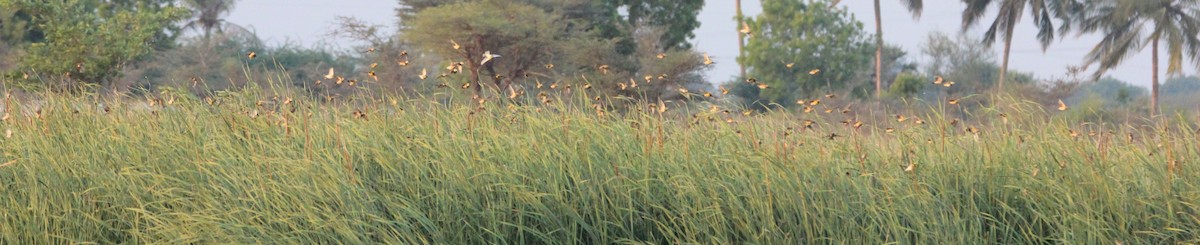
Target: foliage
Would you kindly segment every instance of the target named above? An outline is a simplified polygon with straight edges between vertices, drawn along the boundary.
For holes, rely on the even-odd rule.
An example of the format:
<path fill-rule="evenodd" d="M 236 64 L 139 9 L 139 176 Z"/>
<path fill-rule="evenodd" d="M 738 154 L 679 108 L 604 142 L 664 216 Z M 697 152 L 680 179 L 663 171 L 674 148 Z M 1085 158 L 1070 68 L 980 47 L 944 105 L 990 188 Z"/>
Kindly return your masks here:
<path fill-rule="evenodd" d="M 145 60 L 157 49 L 163 48 L 173 43 L 174 34 L 170 32 L 174 24 L 187 13 L 179 8 L 157 6 L 155 2 L 70 0 L 64 1 L 41 1 L 5 0 L 0 3 L 5 8 L 19 9 L 33 17 L 32 24 L 45 34 L 45 40 L 30 44 L 21 58 L 21 70 L 55 77 L 62 76 L 69 81 L 79 81 L 97 83 L 108 82 L 121 75 L 121 70 L 134 63 Z"/>
<path fill-rule="evenodd" d="M 1092 83 L 1085 84 L 1078 88 L 1075 94 L 1064 100 L 1073 104 L 1091 96 L 1102 98 L 1100 109 L 1114 109 L 1120 107 L 1129 105 L 1131 102 L 1138 101 L 1145 98 L 1149 93 L 1146 88 L 1135 86 L 1111 77 L 1107 77 Z"/>
<path fill-rule="evenodd" d="M 1200 77 L 1194 76 L 1176 76 L 1168 78 L 1162 86 L 1163 96 L 1188 96 L 1200 93 Z"/>
<path fill-rule="evenodd" d="M 706 3 L 702 0 L 592 0 L 602 6 L 601 11 L 600 30 L 633 30 L 638 26 L 656 26 L 666 28 L 659 43 L 660 52 L 673 49 L 684 50 L 692 48 L 688 40 L 695 37 L 693 31 L 700 26 L 697 16 Z M 626 33 L 622 35 L 609 35 L 604 37 L 613 38 L 633 35 Z"/>
<path fill-rule="evenodd" d="M 489 78 L 497 88 L 506 90 L 513 80 L 525 78 L 527 73 L 548 63 L 553 54 L 558 53 L 557 42 L 569 38 L 567 27 L 559 22 L 559 18 L 533 6 L 513 2 L 491 1 L 452 4 L 427 9 L 419 12 L 411 30 L 404 34 L 407 39 L 417 47 L 431 52 L 439 57 L 449 59 L 448 63 L 463 62 L 463 72 L 468 72 L 470 76 L 469 80 L 477 92 L 482 89 L 480 82 L 481 75 Z M 502 55 L 483 64 L 485 53 Z"/>
<path fill-rule="evenodd" d="M 767 86 L 767 89 L 758 89 L 757 84 L 738 83 L 738 90 L 750 104 L 766 105 L 770 103 L 793 104 L 787 102 L 822 94 L 827 90 L 834 90 L 847 87 L 856 74 L 868 67 L 873 47 L 869 45 L 861 23 L 854 19 L 845 8 L 835 8 L 822 1 L 782 0 L 764 2 L 763 12 L 755 18 L 746 20 L 752 31 L 743 56 L 738 57 L 738 62 L 747 66 L 749 77 Z M 809 73 L 816 69 L 820 70 L 813 75 Z"/>
<path fill-rule="evenodd" d="M 515 0 L 511 2 L 529 4 L 561 15 L 565 21 L 596 33 L 602 38 L 619 40 L 614 51 L 623 55 L 633 55 L 638 45 L 634 40 L 637 32 L 642 28 L 660 27 L 666 30 L 658 44 L 659 52 L 675 49 L 683 50 L 690 49 L 691 44 L 687 41 L 695 36 L 693 32 L 700 24 L 697 17 L 704 4 L 704 0 Z M 401 7 L 397 11 L 402 29 L 413 26 L 409 23 L 417 21 L 416 14 L 425 9 L 439 6 L 473 1 L 457 0 L 399 0 Z M 477 0 L 476 2 L 491 0 Z"/>
<path fill-rule="evenodd" d="M 928 35 L 926 43 L 922 46 L 922 53 L 927 57 L 924 72 L 933 76 L 941 76 L 948 81 L 954 82 L 954 86 L 944 90 L 950 93 L 965 94 L 981 93 L 991 89 L 998 79 L 998 67 L 995 61 L 995 56 L 978 40 L 962 35 L 953 38 L 943 33 L 935 32 Z M 1031 74 L 1016 72 L 1011 74 L 1009 80 L 1018 84 L 1030 84 L 1035 82 Z M 927 81 L 933 81 L 932 77 Z"/>
<path fill-rule="evenodd" d="M 888 96 L 900 98 L 911 98 L 923 91 L 928 80 L 926 76 L 912 73 L 900 73 L 896 78 L 889 88 Z"/>
<path fill-rule="evenodd" d="M 1192 76 L 1174 76 L 1169 78 L 1162 84 L 1161 105 L 1164 109 L 1173 109 L 1196 112 L 1200 109 L 1196 106 L 1200 104 L 1200 77 Z"/>

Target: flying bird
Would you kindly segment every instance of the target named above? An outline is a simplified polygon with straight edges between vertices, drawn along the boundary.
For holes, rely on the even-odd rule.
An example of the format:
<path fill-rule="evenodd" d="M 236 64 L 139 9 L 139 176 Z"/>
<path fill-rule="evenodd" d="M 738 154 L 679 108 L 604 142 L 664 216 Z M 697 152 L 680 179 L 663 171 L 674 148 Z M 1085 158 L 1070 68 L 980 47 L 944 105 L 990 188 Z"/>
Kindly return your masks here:
<path fill-rule="evenodd" d="M 497 54 L 493 54 L 489 51 L 485 51 L 485 52 L 483 55 L 483 60 L 481 61 L 481 65 L 483 65 L 495 58 L 501 57 L 501 55 Z"/>

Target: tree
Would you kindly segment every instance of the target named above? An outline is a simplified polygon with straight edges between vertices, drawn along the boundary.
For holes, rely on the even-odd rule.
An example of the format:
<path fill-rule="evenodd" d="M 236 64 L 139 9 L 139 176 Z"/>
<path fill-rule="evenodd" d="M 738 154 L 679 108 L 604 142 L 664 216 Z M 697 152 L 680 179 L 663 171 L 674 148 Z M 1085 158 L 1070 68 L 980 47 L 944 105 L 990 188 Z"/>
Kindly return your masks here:
<path fill-rule="evenodd" d="M 997 36 L 1001 35 L 1004 39 L 1004 48 L 1003 59 L 999 69 L 998 88 L 1003 89 L 1007 74 L 1013 33 L 1016 23 L 1022 19 L 1024 9 L 1028 7 L 1033 18 L 1033 23 L 1038 29 L 1037 37 L 1041 44 L 1044 51 L 1055 38 L 1055 28 L 1053 24 L 1053 19 L 1067 19 L 1070 13 L 1080 5 L 1070 0 L 962 0 L 966 5 L 962 18 L 962 30 L 967 30 L 978 23 L 992 5 L 998 5 L 998 14 L 984 34 L 982 41 L 989 46 L 995 43 Z M 1059 28 L 1065 30 L 1070 29 L 1070 21 L 1063 21 Z"/>
<path fill-rule="evenodd" d="M 704 4 L 704 0 L 515 0 L 518 2 L 541 8 L 547 11 L 557 12 L 574 25 L 588 25 L 587 29 L 595 31 L 603 38 L 615 38 L 621 41 L 617 46 L 617 52 L 630 56 L 637 48 L 633 38 L 635 32 L 642 27 L 662 26 L 667 30 L 659 42 L 660 51 L 671 49 L 688 49 L 692 45 L 687 40 L 694 37 L 693 31 L 700 25 L 697 17 Z M 475 2 L 484 0 L 399 0 L 401 6 L 397 11 L 397 15 L 400 19 L 402 29 L 412 25 L 405 22 L 416 22 L 416 13 L 428 8 L 466 2 Z"/>
<path fill-rule="evenodd" d="M 0 0 L 0 8 L 15 9 L 31 16 L 31 26 L 35 26 L 36 32 L 44 34 L 43 39 L 29 44 L 24 55 L 20 57 L 21 69 L 56 77 L 61 76 L 68 81 L 80 81 L 102 83 L 119 76 L 127 66 L 150 57 L 153 51 L 172 47 L 177 34 L 174 24 L 183 18 L 186 12 L 179 8 L 167 6 L 161 1 L 131 1 L 74 0 L 56 1 Z"/>
<path fill-rule="evenodd" d="M 235 0 L 183 0 L 181 4 L 192 10 L 192 18 L 182 27 L 186 29 L 199 29 L 203 34 L 204 39 L 209 39 L 214 30 L 217 32 L 223 32 L 227 23 L 224 16 L 231 12 L 236 2 Z"/>
<path fill-rule="evenodd" d="M 882 95 L 882 74 L 884 47 L 881 18 L 880 0 L 874 0 L 876 35 L 875 72 L 875 93 L 877 99 Z M 902 0 L 901 2 L 906 6 L 909 12 L 913 14 L 914 18 L 918 18 L 921 14 L 923 7 L 923 0 Z"/>
<path fill-rule="evenodd" d="M 1095 78 L 1118 65 L 1137 50 L 1144 48 L 1146 43 L 1150 44 L 1152 55 L 1152 81 L 1150 107 L 1151 115 L 1158 114 L 1159 84 L 1159 62 L 1160 42 L 1165 42 L 1168 59 L 1167 75 L 1181 74 L 1185 56 L 1200 66 L 1200 26 L 1200 2 L 1189 0 L 1101 0 L 1090 2 L 1085 11 L 1078 15 L 1082 33 L 1099 32 L 1104 36 L 1100 42 L 1086 55 L 1087 64 L 1098 64 Z"/>
<path fill-rule="evenodd" d="M 767 88 L 759 89 L 758 84 L 738 83 L 740 94 L 752 103 L 763 105 L 770 103 L 791 104 L 786 102 L 822 93 L 821 88 L 832 89 L 842 88 L 869 63 L 871 46 L 868 42 L 861 23 L 857 21 L 843 8 L 832 8 L 826 3 L 819 1 L 779 0 L 763 2 L 763 11 L 758 17 L 746 20 L 752 31 L 744 53 L 737 61 L 747 66 L 750 78 Z"/>
<path fill-rule="evenodd" d="M 924 73 L 934 76 L 940 76 L 949 81 L 956 82 L 952 87 L 936 87 L 934 88 L 950 94 L 961 93 L 980 93 L 992 87 L 998 80 L 999 72 L 995 54 L 988 51 L 983 43 L 976 39 L 963 35 L 952 37 L 940 32 L 929 33 L 926 42 L 922 48 L 922 52 L 926 58 Z M 1024 84 L 1031 83 L 1033 79 L 1031 75 L 1020 73 L 1012 75 L 1012 81 Z M 933 81 L 932 77 L 927 81 Z"/>
<path fill-rule="evenodd" d="M 1093 83 L 1084 84 L 1077 89 L 1073 95 L 1063 100 L 1070 104 L 1077 104 L 1087 98 L 1093 96 L 1106 99 L 1100 102 L 1105 108 L 1115 108 L 1124 106 L 1136 100 L 1143 98 L 1149 93 L 1145 88 L 1132 85 L 1112 77 L 1105 77 Z"/>
<path fill-rule="evenodd" d="M 689 49 L 691 45 L 688 40 L 695 37 L 693 31 L 701 25 L 697 17 L 704 4 L 704 0 L 596 0 L 603 3 L 602 16 L 608 17 L 609 21 L 601 22 L 607 24 L 607 28 L 616 28 L 621 26 L 634 27 L 643 25 L 650 26 L 663 26 L 666 30 L 660 41 L 660 47 L 665 51 L 669 49 Z M 619 36 L 604 36 L 610 38 Z M 622 16 L 621 11 L 627 12 Z M 626 32 L 624 36 L 630 36 Z"/>
<path fill-rule="evenodd" d="M 423 10 L 415 16 L 410 30 L 404 34 L 409 41 L 418 47 L 432 52 L 442 58 L 450 59 L 450 63 L 461 62 L 470 76 L 469 80 L 477 93 L 481 92 L 480 81 L 480 74 L 486 71 L 495 85 L 504 90 L 514 78 L 523 77 L 531 68 L 540 67 L 557 51 L 554 49 L 556 40 L 567 39 L 565 27 L 558 18 L 534 6 L 514 2 L 498 1 L 480 1 L 444 5 Z M 486 63 L 483 62 L 485 53 L 502 55 L 493 59 Z"/>

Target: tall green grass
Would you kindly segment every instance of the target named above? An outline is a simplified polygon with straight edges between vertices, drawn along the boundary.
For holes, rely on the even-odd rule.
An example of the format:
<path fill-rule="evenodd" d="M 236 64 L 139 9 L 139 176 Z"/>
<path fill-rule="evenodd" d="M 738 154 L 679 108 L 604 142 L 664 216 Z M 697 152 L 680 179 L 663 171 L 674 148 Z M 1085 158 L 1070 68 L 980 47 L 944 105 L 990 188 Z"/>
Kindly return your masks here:
<path fill-rule="evenodd" d="M 288 93 L 272 94 L 264 90 L 225 94 L 207 100 L 165 93 L 151 107 L 144 99 L 42 94 L 5 102 L 11 118 L 0 124 L 0 131 L 12 130 L 12 138 L 0 138 L 0 176 L 0 244 L 78 243 L 229 243 L 576 244 L 658 244 L 671 243 L 734 244 L 977 244 L 984 243 L 1159 244 L 1200 242 L 1200 166 L 1200 134 L 1181 120 L 1165 120 L 1156 127 L 1081 124 L 1050 116 L 1038 105 L 1006 99 L 953 126 L 955 108 L 936 104 L 900 123 L 890 113 L 861 111 L 860 118 L 877 118 L 858 128 L 841 124 L 846 114 L 787 112 L 745 115 L 671 104 L 664 114 L 646 104 L 600 114 L 590 107 L 494 99 L 482 104 L 457 96 L 435 94 L 424 97 L 362 96 L 350 101 L 326 102 Z M 586 94 L 560 100 L 586 104 Z M 811 129 L 804 127 L 804 119 L 817 122 Z"/>

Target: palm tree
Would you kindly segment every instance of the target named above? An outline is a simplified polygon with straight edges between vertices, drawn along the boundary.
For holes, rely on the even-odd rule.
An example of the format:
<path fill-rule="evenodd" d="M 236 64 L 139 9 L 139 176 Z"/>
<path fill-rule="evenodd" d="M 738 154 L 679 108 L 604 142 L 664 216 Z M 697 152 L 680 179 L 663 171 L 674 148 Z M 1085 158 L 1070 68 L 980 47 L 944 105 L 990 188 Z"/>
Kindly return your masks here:
<path fill-rule="evenodd" d="M 881 15 L 880 0 L 874 0 L 874 4 L 876 31 L 876 42 L 875 65 L 875 78 L 876 98 L 880 98 L 882 89 L 882 65 L 883 45 L 884 47 L 881 20 Z M 909 12 L 913 14 L 914 18 L 919 18 L 923 9 L 923 0 L 900 0 L 907 8 Z"/>
<path fill-rule="evenodd" d="M 236 0 L 185 0 L 181 2 L 189 8 L 193 10 L 194 17 L 185 24 L 183 28 L 192 29 L 198 29 L 203 32 L 205 41 L 214 33 L 214 29 L 218 33 L 224 32 L 224 28 L 226 23 L 224 16 L 231 12 L 235 4 Z"/>
<path fill-rule="evenodd" d="M 1092 2 L 1078 17 L 1081 26 L 1080 33 L 1101 32 L 1104 38 L 1085 56 L 1088 64 L 1100 64 L 1094 77 L 1099 77 L 1104 72 L 1115 67 L 1136 51 L 1145 47 L 1146 43 L 1150 43 L 1152 55 L 1152 80 L 1150 112 L 1152 116 L 1158 114 L 1159 77 L 1158 73 L 1160 42 L 1165 42 L 1168 59 L 1167 74 L 1181 74 L 1185 52 L 1188 58 L 1200 66 L 1200 24 L 1200 1 L 1196 0 L 1098 0 Z"/>
<path fill-rule="evenodd" d="M 883 40 L 881 17 L 881 9 L 879 0 L 874 0 L 874 4 L 876 31 L 876 43 L 875 66 L 875 78 L 876 98 L 880 98 L 882 89 L 882 70 Z M 901 1 L 915 18 L 919 18 L 923 9 L 923 0 L 901 0 Z M 830 6 L 835 6 L 842 0 L 834 0 Z"/>
<path fill-rule="evenodd" d="M 1055 28 L 1052 22 L 1052 18 L 1066 19 L 1070 10 L 1076 6 L 1074 1 L 1066 0 L 961 0 L 967 5 L 963 13 L 962 22 L 962 27 L 964 31 L 977 24 L 992 5 L 998 5 L 998 14 L 985 33 L 982 41 L 988 45 L 993 45 L 998 35 L 1003 35 L 1005 45 L 1002 64 L 999 73 L 998 87 L 1002 90 L 1007 74 L 1013 32 L 1016 24 L 1020 21 L 1025 8 L 1029 7 L 1030 13 L 1034 18 L 1034 24 L 1039 29 L 1037 37 L 1040 42 L 1044 51 L 1055 37 Z M 1070 28 L 1069 23 L 1064 21 L 1060 28 L 1065 30 Z"/>

